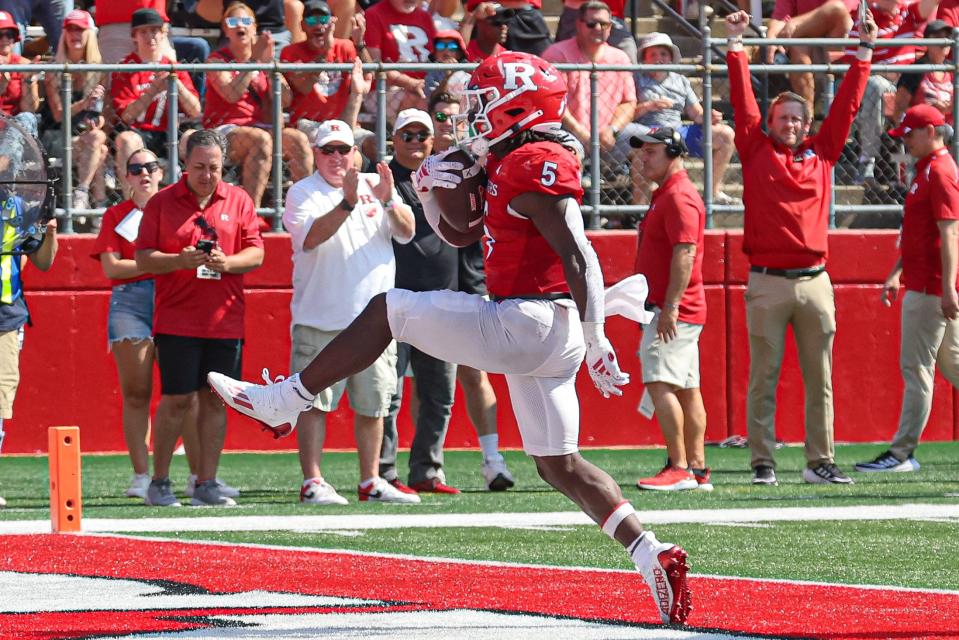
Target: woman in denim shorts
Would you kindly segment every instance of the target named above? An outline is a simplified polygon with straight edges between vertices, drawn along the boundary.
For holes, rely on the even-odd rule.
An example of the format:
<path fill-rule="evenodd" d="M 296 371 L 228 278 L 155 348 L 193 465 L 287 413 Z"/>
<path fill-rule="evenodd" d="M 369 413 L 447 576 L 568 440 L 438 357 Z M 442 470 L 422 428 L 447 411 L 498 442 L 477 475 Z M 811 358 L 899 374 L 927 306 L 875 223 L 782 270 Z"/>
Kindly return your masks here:
<path fill-rule="evenodd" d="M 152 335 L 154 296 L 153 276 L 138 269 L 134 257 L 135 245 L 142 209 L 157 190 L 164 171 L 154 152 L 143 149 L 130 154 L 123 179 L 132 198 L 106 210 L 91 257 L 100 261 L 105 274 L 113 283 L 108 320 L 109 347 L 115 357 L 123 404 L 123 431 L 134 471 L 130 487 L 126 491 L 126 496 L 144 498 L 150 482 L 148 449 L 154 354 Z"/>

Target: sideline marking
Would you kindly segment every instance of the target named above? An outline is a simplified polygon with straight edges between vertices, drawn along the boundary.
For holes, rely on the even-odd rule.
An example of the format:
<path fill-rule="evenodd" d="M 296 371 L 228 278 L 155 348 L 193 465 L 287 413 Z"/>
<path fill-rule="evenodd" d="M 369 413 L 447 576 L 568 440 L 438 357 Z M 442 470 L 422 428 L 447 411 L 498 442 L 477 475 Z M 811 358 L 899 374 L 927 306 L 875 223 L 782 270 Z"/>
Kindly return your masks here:
<path fill-rule="evenodd" d="M 205 516 L 180 518 L 102 519 L 85 517 L 83 531 L 89 533 L 131 533 L 189 531 L 317 531 L 415 528 L 492 527 L 509 529 L 595 525 L 583 512 L 572 512 L 432 514 L 360 514 L 297 516 Z M 690 523 L 712 525 L 770 522 L 885 520 L 959 519 L 959 504 L 902 504 L 898 505 L 867 505 L 843 507 L 812 507 L 666 510 L 660 511 L 638 511 L 640 520 L 649 525 Z M 45 520 L 0 521 L 0 535 L 50 533 L 50 524 Z"/>

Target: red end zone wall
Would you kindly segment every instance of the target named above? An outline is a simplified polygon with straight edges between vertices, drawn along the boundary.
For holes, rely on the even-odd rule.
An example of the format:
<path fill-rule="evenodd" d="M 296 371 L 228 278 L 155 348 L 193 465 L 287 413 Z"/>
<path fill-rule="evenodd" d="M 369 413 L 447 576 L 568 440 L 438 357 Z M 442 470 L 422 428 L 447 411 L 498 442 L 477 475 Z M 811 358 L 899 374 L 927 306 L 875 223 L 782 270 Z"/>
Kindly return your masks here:
<path fill-rule="evenodd" d="M 34 326 L 27 329 L 14 419 L 6 422 L 5 452 L 33 453 L 46 450 L 46 428 L 55 425 L 80 425 L 84 451 L 124 451 L 118 383 L 113 361 L 106 347 L 106 322 L 110 289 L 96 261 L 88 257 L 93 243 L 92 235 L 62 236 L 56 265 L 45 275 L 29 267 L 25 278 Z M 879 303 L 879 288 L 895 258 L 895 232 L 836 231 L 831 234 L 829 272 L 835 286 L 838 328 L 834 352 L 835 431 L 837 441 L 887 441 L 896 429 L 902 385 L 898 370 L 899 309 L 887 309 Z M 704 265 L 709 318 L 701 339 L 701 379 L 709 420 L 707 440 L 745 433 L 745 406 L 749 361 L 744 302 L 748 265 L 741 251 L 742 235 L 737 231 L 708 232 Z M 286 234 L 267 234 L 265 266 L 247 276 L 247 342 L 244 357 L 244 378 L 259 381 L 261 368 L 267 367 L 274 375 L 287 373 L 289 352 L 290 247 Z M 587 374 L 581 370 L 578 384 L 582 406 L 582 444 L 587 447 L 661 444 L 658 426 L 635 412 L 642 392 L 639 363 L 635 353 L 641 334 L 637 325 L 618 317 L 610 319 L 607 332 L 632 380 L 623 397 L 604 400 L 593 388 Z M 777 436 L 788 441 L 803 441 L 803 393 L 795 345 L 788 340 L 778 398 Z M 604 232 L 592 236 L 609 284 L 631 274 L 635 252 L 635 232 Z M 954 393 L 947 382 L 937 374 L 934 407 L 924 438 L 932 440 L 959 439 Z M 254 422 L 231 412 L 226 445 L 229 449 L 288 449 L 296 446 L 293 438 L 276 441 L 261 432 Z M 498 397 L 501 443 L 508 448 L 521 446 L 502 376 L 491 376 Z M 459 391 L 446 446 L 475 447 L 477 443 Z M 354 448 L 351 412 L 343 407 L 331 417 L 326 444 L 328 448 Z M 402 446 L 409 445 L 412 429 L 405 411 L 400 422 Z"/>

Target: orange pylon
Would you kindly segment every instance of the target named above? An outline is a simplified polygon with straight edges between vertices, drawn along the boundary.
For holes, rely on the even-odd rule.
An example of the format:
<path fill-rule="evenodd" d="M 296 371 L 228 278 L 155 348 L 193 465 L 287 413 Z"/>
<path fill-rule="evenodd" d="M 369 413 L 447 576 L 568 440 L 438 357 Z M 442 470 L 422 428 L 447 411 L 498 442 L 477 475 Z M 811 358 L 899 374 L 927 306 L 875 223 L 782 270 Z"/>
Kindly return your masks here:
<path fill-rule="evenodd" d="M 59 426 L 48 428 L 51 524 L 53 532 L 79 532 L 81 528 L 82 505 L 81 500 L 81 463 L 79 433 L 79 426 Z"/>

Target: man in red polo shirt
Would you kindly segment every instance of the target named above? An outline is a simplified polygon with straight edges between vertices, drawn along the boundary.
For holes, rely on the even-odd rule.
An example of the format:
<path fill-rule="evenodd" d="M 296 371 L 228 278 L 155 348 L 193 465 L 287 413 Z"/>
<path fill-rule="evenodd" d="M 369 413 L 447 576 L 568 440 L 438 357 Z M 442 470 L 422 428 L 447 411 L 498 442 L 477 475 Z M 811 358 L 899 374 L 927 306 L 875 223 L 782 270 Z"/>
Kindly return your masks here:
<path fill-rule="evenodd" d="M 643 371 L 643 382 L 652 401 L 666 444 L 669 462 L 656 476 L 640 479 L 636 485 L 641 489 L 668 491 L 691 489 L 711 490 L 709 471 L 705 466 L 704 442 L 706 415 L 699 384 L 699 337 L 706 319 L 706 308 L 702 274 L 705 220 L 705 207 L 699 192 L 690 180 L 684 167 L 683 157 L 688 152 L 680 132 L 670 127 L 662 127 L 631 139 L 629 143 L 640 149 L 642 177 L 660 186 L 652 195 L 649 210 L 639 229 L 635 272 L 645 274 L 648 284 L 647 309 L 653 311 L 653 318 L 644 328 L 639 353 Z"/>
<path fill-rule="evenodd" d="M 836 327 L 833 289 L 825 267 L 827 253 L 831 172 L 841 154 L 867 82 L 877 30 L 871 14 L 867 14 L 858 52 L 817 135 L 807 136 L 812 122 L 812 105 L 795 93 L 781 93 L 768 108 L 768 134 L 762 130 L 761 116 L 749 78 L 748 61 L 741 41 L 750 17 L 742 10 L 725 18 L 729 38 L 727 60 L 736 127 L 735 143 L 743 166 L 745 216 L 743 247 L 751 265 L 746 300 L 751 362 L 747 404 L 747 427 L 755 484 L 777 485 L 774 466 L 776 390 L 780 373 L 787 325 L 792 325 L 797 345 L 806 394 L 806 467 L 802 477 L 807 483 L 852 483 L 834 463 L 832 380 L 832 348 Z"/>
<path fill-rule="evenodd" d="M 241 188 L 221 181 L 225 142 L 214 130 L 197 130 L 187 141 L 186 174 L 176 183 L 158 192 L 147 204 L 139 228 L 135 256 L 139 269 L 155 274 L 154 338 L 161 380 L 161 398 L 154 421 L 154 476 L 147 493 L 146 504 L 158 506 L 180 506 L 170 487 L 169 469 L 174 449 L 191 406 L 198 402 L 197 426 L 200 448 L 200 465 L 192 505 L 233 505 L 235 501 L 221 494 L 215 478 L 226 430 L 225 408 L 205 383 L 210 371 L 240 375 L 244 326 L 243 274 L 260 266 L 264 254 L 257 216 L 250 196 Z"/>
<path fill-rule="evenodd" d="M 902 406 L 898 429 L 888 450 L 871 461 L 857 464 L 855 470 L 865 472 L 908 472 L 918 470 L 920 465 L 913 455 L 931 412 L 936 363 L 954 387 L 959 387 L 959 295 L 957 291 L 957 264 L 959 260 L 959 170 L 944 141 L 949 134 L 943 113 L 933 106 L 924 104 L 908 108 L 900 125 L 888 134 L 902 139 L 907 150 L 917 160 L 914 179 L 905 200 L 900 244 L 901 256 L 886 281 L 882 291 L 882 302 L 890 307 L 902 284 L 907 289 L 902 301 L 900 366 L 904 383 Z"/>

